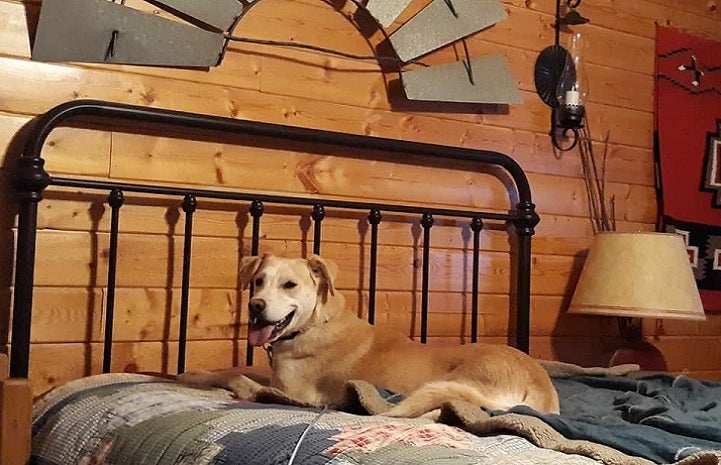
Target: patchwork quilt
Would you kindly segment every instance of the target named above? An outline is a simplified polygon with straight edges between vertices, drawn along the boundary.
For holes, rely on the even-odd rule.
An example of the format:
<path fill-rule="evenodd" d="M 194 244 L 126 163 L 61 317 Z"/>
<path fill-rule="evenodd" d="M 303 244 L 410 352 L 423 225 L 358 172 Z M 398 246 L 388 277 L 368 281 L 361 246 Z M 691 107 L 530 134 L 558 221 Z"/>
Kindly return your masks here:
<path fill-rule="evenodd" d="M 507 434 L 480 436 L 456 427 L 426 419 L 396 419 L 287 405 L 251 403 L 234 399 L 225 391 L 200 389 L 182 386 L 163 378 L 136 374 L 106 374 L 81 379 L 51 391 L 36 403 L 34 415 L 32 464 L 41 465 L 88 465 L 131 464 L 142 465 L 221 464 L 225 465 L 328 464 L 339 465 L 380 464 L 497 465 L 511 463 L 527 465 L 591 465 L 599 463 L 589 458 L 538 448 L 524 438 Z"/>
<path fill-rule="evenodd" d="M 426 463 L 448 465 L 483 464 L 560 465 L 569 464 L 650 465 L 654 464 L 709 465 L 721 463 L 721 383 L 664 375 L 637 379 L 624 376 L 558 376 L 553 379 L 561 400 L 561 415 L 542 415 L 522 406 L 506 412 L 490 412 L 473 405 L 456 402 L 445 404 L 437 419 L 392 419 L 377 415 L 403 397 L 360 381 L 349 382 L 348 388 L 356 400 L 347 413 L 299 403 L 269 388 L 254 402 L 236 400 L 227 391 L 183 386 L 165 378 L 138 374 L 102 374 L 74 381 L 49 393 L 35 403 L 32 463 L 40 465 L 171 464 L 411 464 Z"/>

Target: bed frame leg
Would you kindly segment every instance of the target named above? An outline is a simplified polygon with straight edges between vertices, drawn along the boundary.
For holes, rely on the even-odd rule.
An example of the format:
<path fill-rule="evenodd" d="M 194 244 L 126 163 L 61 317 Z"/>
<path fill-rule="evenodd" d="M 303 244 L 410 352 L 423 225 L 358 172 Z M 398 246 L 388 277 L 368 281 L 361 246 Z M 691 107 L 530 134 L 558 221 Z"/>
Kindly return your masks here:
<path fill-rule="evenodd" d="M 0 465 L 26 465 L 29 461 L 31 446 L 32 402 L 32 393 L 30 382 L 26 379 L 11 379 L 0 380 Z"/>

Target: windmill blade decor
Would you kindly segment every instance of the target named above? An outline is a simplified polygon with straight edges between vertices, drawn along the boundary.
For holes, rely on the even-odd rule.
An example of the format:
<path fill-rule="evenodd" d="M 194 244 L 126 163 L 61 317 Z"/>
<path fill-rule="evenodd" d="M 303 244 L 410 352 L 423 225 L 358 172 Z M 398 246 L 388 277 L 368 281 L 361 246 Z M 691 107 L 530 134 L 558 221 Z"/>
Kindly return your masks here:
<path fill-rule="evenodd" d="M 435 0 L 402 26 L 390 36 L 390 40 L 398 56 L 404 63 L 486 28 L 507 18 L 507 13 L 499 2 L 495 0 Z"/>
<path fill-rule="evenodd" d="M 35 39 L 32 50 L 32 59 L 38 61 L 72 61 L 92 63 L 133 64 L 156 66 L 207 67 L 219 65 L 224 45 L 223 34 L 212 32 L 146 13 L 105 0 L 43 0 Z"/>
<path fill-rule="evenodd" d="M 366 8 L 379 24 L 386 28 L 392 24 L 411 2 L 413 0 L 369 0 L 366 6 Z"/>
<path fill-rule="evenodd" d="M 187 22 L 176 21 L 141 11 L 110 0 L 43 0 L 32 52 L 32 60 L 55 62 L 64 61 L 155 66 L 207 68 L 220 65 L 227 45 L 232 40 L 245 40 L 231 35 L 233 29 L 259 0 L 144 0 Z M 474 103 L 515 104 L 523 102 L 503 55 L 493 55 L 471 58 L 464 38 L 508 18 L 507 13 L 498 0 L 434 0 L 389 35 L 384 34 L 396 55 L 403 87 L 409 100 Z M 351 0 L 359 10 L 363 10 L 377 23 L 380 30 L 392 24 L 407 8 L 413 0 L 369 0 L 364 8 L 360 0 Z M 457 41 L 463 41 L 466 56 L 465 60 L 406 71 L 402 69 L 422 56 Z M 267 41 L 270 45 L 303 47 L 303 44 Z M 341 53 L 334 50 L 315 48 L 328 53 Z"/>
<path fill-rule="evenodd" d="M 407 98 L 415 100 L 453 102 L 458 103 L 479 102 L 493 104 L 518 104 L 523 103 L 522 97 L 514 82 L 508 78 L 510 74 L 505 58 L 500 55 L 488 55 L 481 57 L 473 58 L 466 62 L 457 62 L 418 69 L 402 73 L 402 82 Z M 438 86 L 439 81 L 444 85 Z"/>
<path fill-rule="evenodd" d="M 227 31 L 231 30 L 237 20 L 241 15 L 243 11 L 243 5 L 236 0 L 148 0 L 149 2 L 158 6 L 166 10 L 198 21 L 215 29 L 222 31 Z"/>

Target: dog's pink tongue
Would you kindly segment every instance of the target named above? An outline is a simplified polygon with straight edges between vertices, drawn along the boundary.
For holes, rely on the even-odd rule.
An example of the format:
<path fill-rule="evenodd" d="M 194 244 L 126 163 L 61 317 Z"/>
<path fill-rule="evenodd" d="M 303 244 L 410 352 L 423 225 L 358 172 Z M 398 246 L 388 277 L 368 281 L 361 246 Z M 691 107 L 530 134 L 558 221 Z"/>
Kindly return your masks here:
<path fill-rule="evenodd" d="M 268 326 L 258 327 L 250 326 L 248 333 L 248 341 L 250 345 L 257 346 L 261 346 L 269 341 L 271 337 L 272 332 L 275 326 L 273 325 L 266 325 Z"/>

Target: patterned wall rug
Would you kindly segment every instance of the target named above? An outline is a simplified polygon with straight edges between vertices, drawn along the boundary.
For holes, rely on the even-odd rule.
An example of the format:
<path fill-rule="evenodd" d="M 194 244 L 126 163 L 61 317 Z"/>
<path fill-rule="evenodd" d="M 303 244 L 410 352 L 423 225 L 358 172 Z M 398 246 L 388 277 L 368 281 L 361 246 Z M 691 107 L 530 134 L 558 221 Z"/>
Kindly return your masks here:
<path fill-rule="evenodd" d="M 655 112 L 657 160 L 659 164 L 660 225 L 662 230 L 679 233 L 684 237 L 705 308 L 710 312 L 721 312 L 721 43 L 699 38 L 674 29 L 658 26 L 657 31 L 656 54 L 656 105 Z"/>

